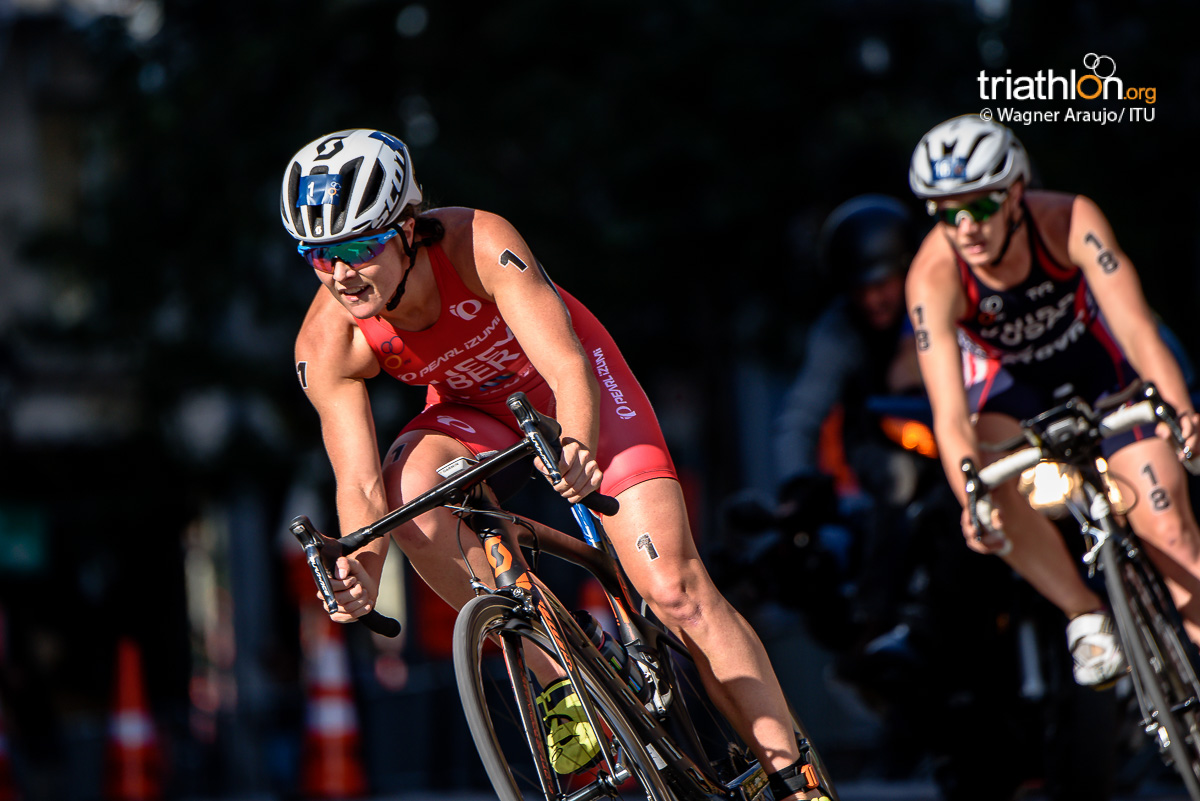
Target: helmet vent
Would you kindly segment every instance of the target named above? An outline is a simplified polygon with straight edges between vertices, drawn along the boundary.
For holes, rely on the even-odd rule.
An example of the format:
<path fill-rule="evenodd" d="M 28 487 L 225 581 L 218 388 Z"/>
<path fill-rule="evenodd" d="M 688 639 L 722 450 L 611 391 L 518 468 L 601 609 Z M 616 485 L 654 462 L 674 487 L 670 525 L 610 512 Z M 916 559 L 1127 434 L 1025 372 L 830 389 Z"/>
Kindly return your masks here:
<path fill-rule="evenodd" d="M 359 216 L 367 209 L 376 202 L 384 177 L 384 171 L 381 164 L 376 160 L 366 182 L 359 205 L 355 212 L 355 216 Z"/>
<path fill-rule="evenodd" d="M 1005 174 L 1014 160 L 1011 151 L 1006 157 L 993 168 L 989 174 L 992 177 Z"/>
<path fill-rule="evenodd" d="M 303 215 L 298 212 L 296 204 L 298 200 L 300 178 L 302 170 L 300 164 L 294 161 L 291 166 L 288 176 L 288 187 L 282 202 L 281 212 L 294 229 L 303 233 L 305 232 Z"/>
<path fill-rule="evenodd" d="M 360 156 L 346 164 L 340 170 L 345 200 L 336 210 L 331 226 L 330 235 L 335 236 L 340 235 L 345 227 L 349 210 L 349 200 L 354 196 L 356 188 L 356 179 L 363 160 Z"/>
<path fill-rule="evenodd" d="M 965 157 L 965 161 L 969 162 L 972 156 L 973 156 L 980 146 L 991 134 L 989 133 L 979 137 L 975 140 Z"/>

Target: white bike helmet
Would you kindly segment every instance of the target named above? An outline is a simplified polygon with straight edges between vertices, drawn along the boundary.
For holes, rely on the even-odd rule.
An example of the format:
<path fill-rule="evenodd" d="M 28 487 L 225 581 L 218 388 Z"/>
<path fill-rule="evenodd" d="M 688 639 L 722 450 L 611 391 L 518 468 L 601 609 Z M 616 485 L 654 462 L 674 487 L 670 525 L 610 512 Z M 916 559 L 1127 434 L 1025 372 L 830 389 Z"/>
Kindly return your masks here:
<path fill-rule="evenodd" d="M 993 121 L 984 121 L 977 115 L 963 115 L 939 124 L 923 136 L 912 155 L 909 174 L 910 187 L 918 198 L 929 200 L 965 193 L 987 190 L 1003 191 L 1019 179 L 1030 180 L 1030 166 L 1026 151 L 1010 129 Z"/>
<path fill-rule="evenodd" d="M 406 206 L 421 203 L 422 195 L 414 176 L 409 151 L 402 141 L 384 132 L 367 129 L 351 129 L 329 134 L 310 143 L 296 153 L 282 178 L 281 215 L 284 226 L 294 238 L 311 243 L 331 242 L 354 237 L 364 232 L 381 229 L 398 219 Z"/>

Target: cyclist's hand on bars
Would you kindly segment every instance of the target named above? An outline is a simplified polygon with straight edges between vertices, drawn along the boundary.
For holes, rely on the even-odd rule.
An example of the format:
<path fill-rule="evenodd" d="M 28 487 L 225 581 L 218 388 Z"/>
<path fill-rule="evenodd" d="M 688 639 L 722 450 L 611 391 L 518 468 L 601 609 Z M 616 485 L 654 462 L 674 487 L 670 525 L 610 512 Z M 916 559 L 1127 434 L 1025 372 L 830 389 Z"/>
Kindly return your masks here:
<path fill-rule="evenodd" d="M 331 615 L 331 619 L 337 622 L 349 622 L 373 610 L 378 590 L 377 583 L 357 559 L 340 556 L 330 573 L 330 582 L 339 610 Z"/>
<path fill-rule="evenodd" d="M 1155 428 L 1156 435 L 1171 444 L 1173 448 L 1177 448 L 1177 454 L 1182 462 L 1185 456 L 1185 449 L 1194 457 L 1197 447 L 1200 442 L 1200 419 L 1195 411 L 1188 409 L 1176 411 L 1176 419 L 1181 435 L 1181 440 L 1184 447 L 1179 447 L 1169 426 L 1165 423 L 1159 423 Z"/>
<path fill-rule="evenodd" d="M 1197 453 L 1197 448 L 1200 444 L 1200 416 L 1194 410 L 1183 410 L 1177 415 L 1184 443 L 1193 455 Z M 1180 458 L 1184 456 L 1181 451 Z"/>
<path fill-rule="evenodd" d="M 568 502 L 576 503 L 600 487 L 602 475 L 594 456 L 588 448 L 573 438 L 565 436 L 562 440 L 562 454 L 559 465 L 563 480 L 554 487 Z"/>
<path fill-rule="evenodd" d="M 1011 546 L 1009 541 L 1003 532 L 1003 523 L 999 509 L 993 508 L 991 514 L 991 526 L 994 531 L 987 531 L 979 532 L 972 523 L 969 511 L 964 507 L 961 517 L 961 525 L 967 546 L 972 550 L 982 554 L 1005 554 Z M 982 532 L 982 537 L 976 536 Z"/>

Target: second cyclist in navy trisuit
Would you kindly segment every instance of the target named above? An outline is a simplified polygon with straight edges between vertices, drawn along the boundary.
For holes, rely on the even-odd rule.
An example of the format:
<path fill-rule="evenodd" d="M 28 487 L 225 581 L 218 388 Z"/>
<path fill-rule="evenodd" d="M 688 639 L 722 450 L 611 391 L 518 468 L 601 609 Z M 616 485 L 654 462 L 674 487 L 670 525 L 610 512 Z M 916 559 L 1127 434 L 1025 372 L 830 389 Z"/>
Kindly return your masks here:
<path fill-rule="evenodd" d="M 1140 377 L 1157 385 L 1165 399 L 1179 411 L 1185 439 L 1194 450 L 1197 444 L 1197 418 L 1178 364 L 1163 341 L 1133 265 L 1121 249 L 1103 212 L 1085 196 L 1029 189 L 1030 167 L 1026 151 L 1008 128 L 972 115 L 954 118 L 933 128 L 922 138 L 912 156 L 909 184 L 937 221 L 912 262 L 906 289 L 922 375 L 930 398 L 943 465 L 960 502 L 964 500 L 961 460 L 988 461 L 977 443 L 1004 440 L 1018 433 L 1017 421 L 1038 414 L 1073 394 L 1093 402 Z M 970 548 L 997 553 L 1066 615 L 1077 683 L 1106 686 L 1126 668 L 1102 600 L 1086 586 L 1055 527 L 1026 503 L 1012 483 L 993 492 L 1004 536 L 985 536 L 980 540 L 964 511 L 963 530 Z M 1109 470 L 1137 500 L 1127 517 L 1165 577 L 1193 640 L 1200 640 L 1200 536 L 1188 496 L 1185 475 L 1170 446 L 1147 429 L 1131 433 L 1108 450 Z"/>

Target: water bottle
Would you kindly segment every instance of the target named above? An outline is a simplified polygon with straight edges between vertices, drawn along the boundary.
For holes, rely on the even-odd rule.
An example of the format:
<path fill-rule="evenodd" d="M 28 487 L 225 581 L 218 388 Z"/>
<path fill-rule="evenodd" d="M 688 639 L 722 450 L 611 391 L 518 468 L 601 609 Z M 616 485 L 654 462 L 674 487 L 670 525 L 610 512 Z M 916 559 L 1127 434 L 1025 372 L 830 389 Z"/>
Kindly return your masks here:
<path fill-rule="evenodd" d="M 651 689 L 637 661 L 629 657 L 623 645 L 607 633 L 587 611 L 580 610 L 573 613 L 580 626 L 603 656 L 609 661 L 638 697 L 644 701 L 648 699 Z"/>

